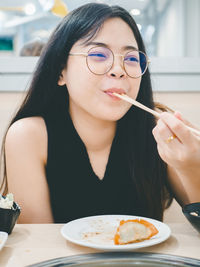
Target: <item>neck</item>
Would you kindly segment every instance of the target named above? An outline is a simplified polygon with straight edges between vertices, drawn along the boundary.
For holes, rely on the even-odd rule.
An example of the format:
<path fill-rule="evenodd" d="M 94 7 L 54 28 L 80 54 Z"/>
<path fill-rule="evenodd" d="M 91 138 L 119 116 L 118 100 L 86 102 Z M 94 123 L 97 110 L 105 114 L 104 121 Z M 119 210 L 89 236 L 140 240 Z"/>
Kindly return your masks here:
<path fill-rule="evenodd" d="M 75 109 L 70 106 L 69 107 L 69 112 L 75 128 L 80 137 L 85 145 L 88 151 L 96 152 L 104 150 L 110 147 L 114 138 L 116 130 L 116 122 L 110 121 L 106 121 L 96 118 L 92 116 L 88 113 Z"/>

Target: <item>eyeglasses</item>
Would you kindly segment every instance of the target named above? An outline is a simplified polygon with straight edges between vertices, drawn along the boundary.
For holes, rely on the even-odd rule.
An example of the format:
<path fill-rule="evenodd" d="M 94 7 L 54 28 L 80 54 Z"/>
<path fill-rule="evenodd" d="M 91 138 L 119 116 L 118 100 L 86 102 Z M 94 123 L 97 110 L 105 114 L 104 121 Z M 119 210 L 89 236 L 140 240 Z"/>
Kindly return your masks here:
<path fill-rule="evenodd" d="M 150 62 L 147 57 L 146 54 L 140 51 L 136 50 L 132 50 L 128 52 L 124 55 L 118 54 L 114 54 L 109 48 L 101 46 L 95 46 L 97 47 L 93 47 L 86 53 L 69 53 L 69 55 L 74 56 L 85 56 L 86 58 L 86 63 L 88 67 L 89 70 L 93 73 L 97 75 L 103 75 L 110 71 L 113 66 L 114 62 L 114 56 L 118 56 L 122 57 L 123 61 L 123 67 L 127 75 L 133 78 L 138 78 L 142 76 L 145 72 Z"/>

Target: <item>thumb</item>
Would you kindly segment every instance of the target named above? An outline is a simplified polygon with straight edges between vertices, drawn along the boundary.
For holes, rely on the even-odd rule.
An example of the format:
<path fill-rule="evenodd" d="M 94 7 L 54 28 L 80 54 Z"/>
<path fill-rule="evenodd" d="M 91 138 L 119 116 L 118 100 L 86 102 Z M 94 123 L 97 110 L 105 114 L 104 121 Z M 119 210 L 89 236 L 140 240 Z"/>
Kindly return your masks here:
<path fill-rule="evenodd" d="M 179 111 L 175 111 L 174 114 L 175 117 L 182 121 L 183 121 L 182 115 Z"/>
<path fill-rule="evenodd" d="M 182 117 L 182 115 L 179 111 L 175 111 L 174 114 L 174 116 L 180 120 L 186 125 L 196 129 L 200 129 L 198 127 L 191 123 L 189 121 Z"/>

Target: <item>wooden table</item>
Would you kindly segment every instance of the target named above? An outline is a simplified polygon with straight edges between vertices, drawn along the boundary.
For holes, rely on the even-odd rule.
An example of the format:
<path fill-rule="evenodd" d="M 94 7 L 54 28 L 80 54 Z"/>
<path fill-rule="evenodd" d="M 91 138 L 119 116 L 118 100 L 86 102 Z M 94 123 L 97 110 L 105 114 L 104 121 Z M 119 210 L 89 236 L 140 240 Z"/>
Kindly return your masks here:
<path fill-rule="evenodd" d="M 5 246 L 0 252 L 0 266 L 5 267 L 20 267 L 54 258 L 62 257 L 81 254 L 98 252 L 100 252 L 94 249 L 78 246 L 67 241 L 61 236 L 60 231 L 62 224 L 17 224 L 9 237 Z M 163 243 L 150 247 L 137 250 L 137 252 L 151 252 L 169 254 L 200 259 L 200 234 L 186 221 L 179 223 L 170 222 L 168 224 L 172 231 L 171 237 Z"/>

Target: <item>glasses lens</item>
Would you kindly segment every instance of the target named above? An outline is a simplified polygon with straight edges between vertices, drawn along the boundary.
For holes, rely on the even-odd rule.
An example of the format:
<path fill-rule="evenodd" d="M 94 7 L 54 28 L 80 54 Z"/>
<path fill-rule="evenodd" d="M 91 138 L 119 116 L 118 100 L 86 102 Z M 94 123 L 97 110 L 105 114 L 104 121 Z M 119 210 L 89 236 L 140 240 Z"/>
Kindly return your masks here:
<path fill-rule="evenodd" d="M 87 64 L 90 71 L 96 74 L 100 74 L 98 75 L 104 74 L 109 71 L 112 66 L 113 62 L 113 55 L 111 51 L 107 48 L 103 47 L 98 46 L 100 47 L 95 47 L 90 49 L 88 53 L 87 60 Z"/>
<path fill-rule="evenodd" d="M 134 50 L 134 51 L 129 52 L 125 55 L 124 60 L 124 67 L 127 73 L 130 77 L 137 78 L 143 75 L 146 70 L 147 66 L 147 60 L 146 56 L 143 52 L 137 51 Z"/>

